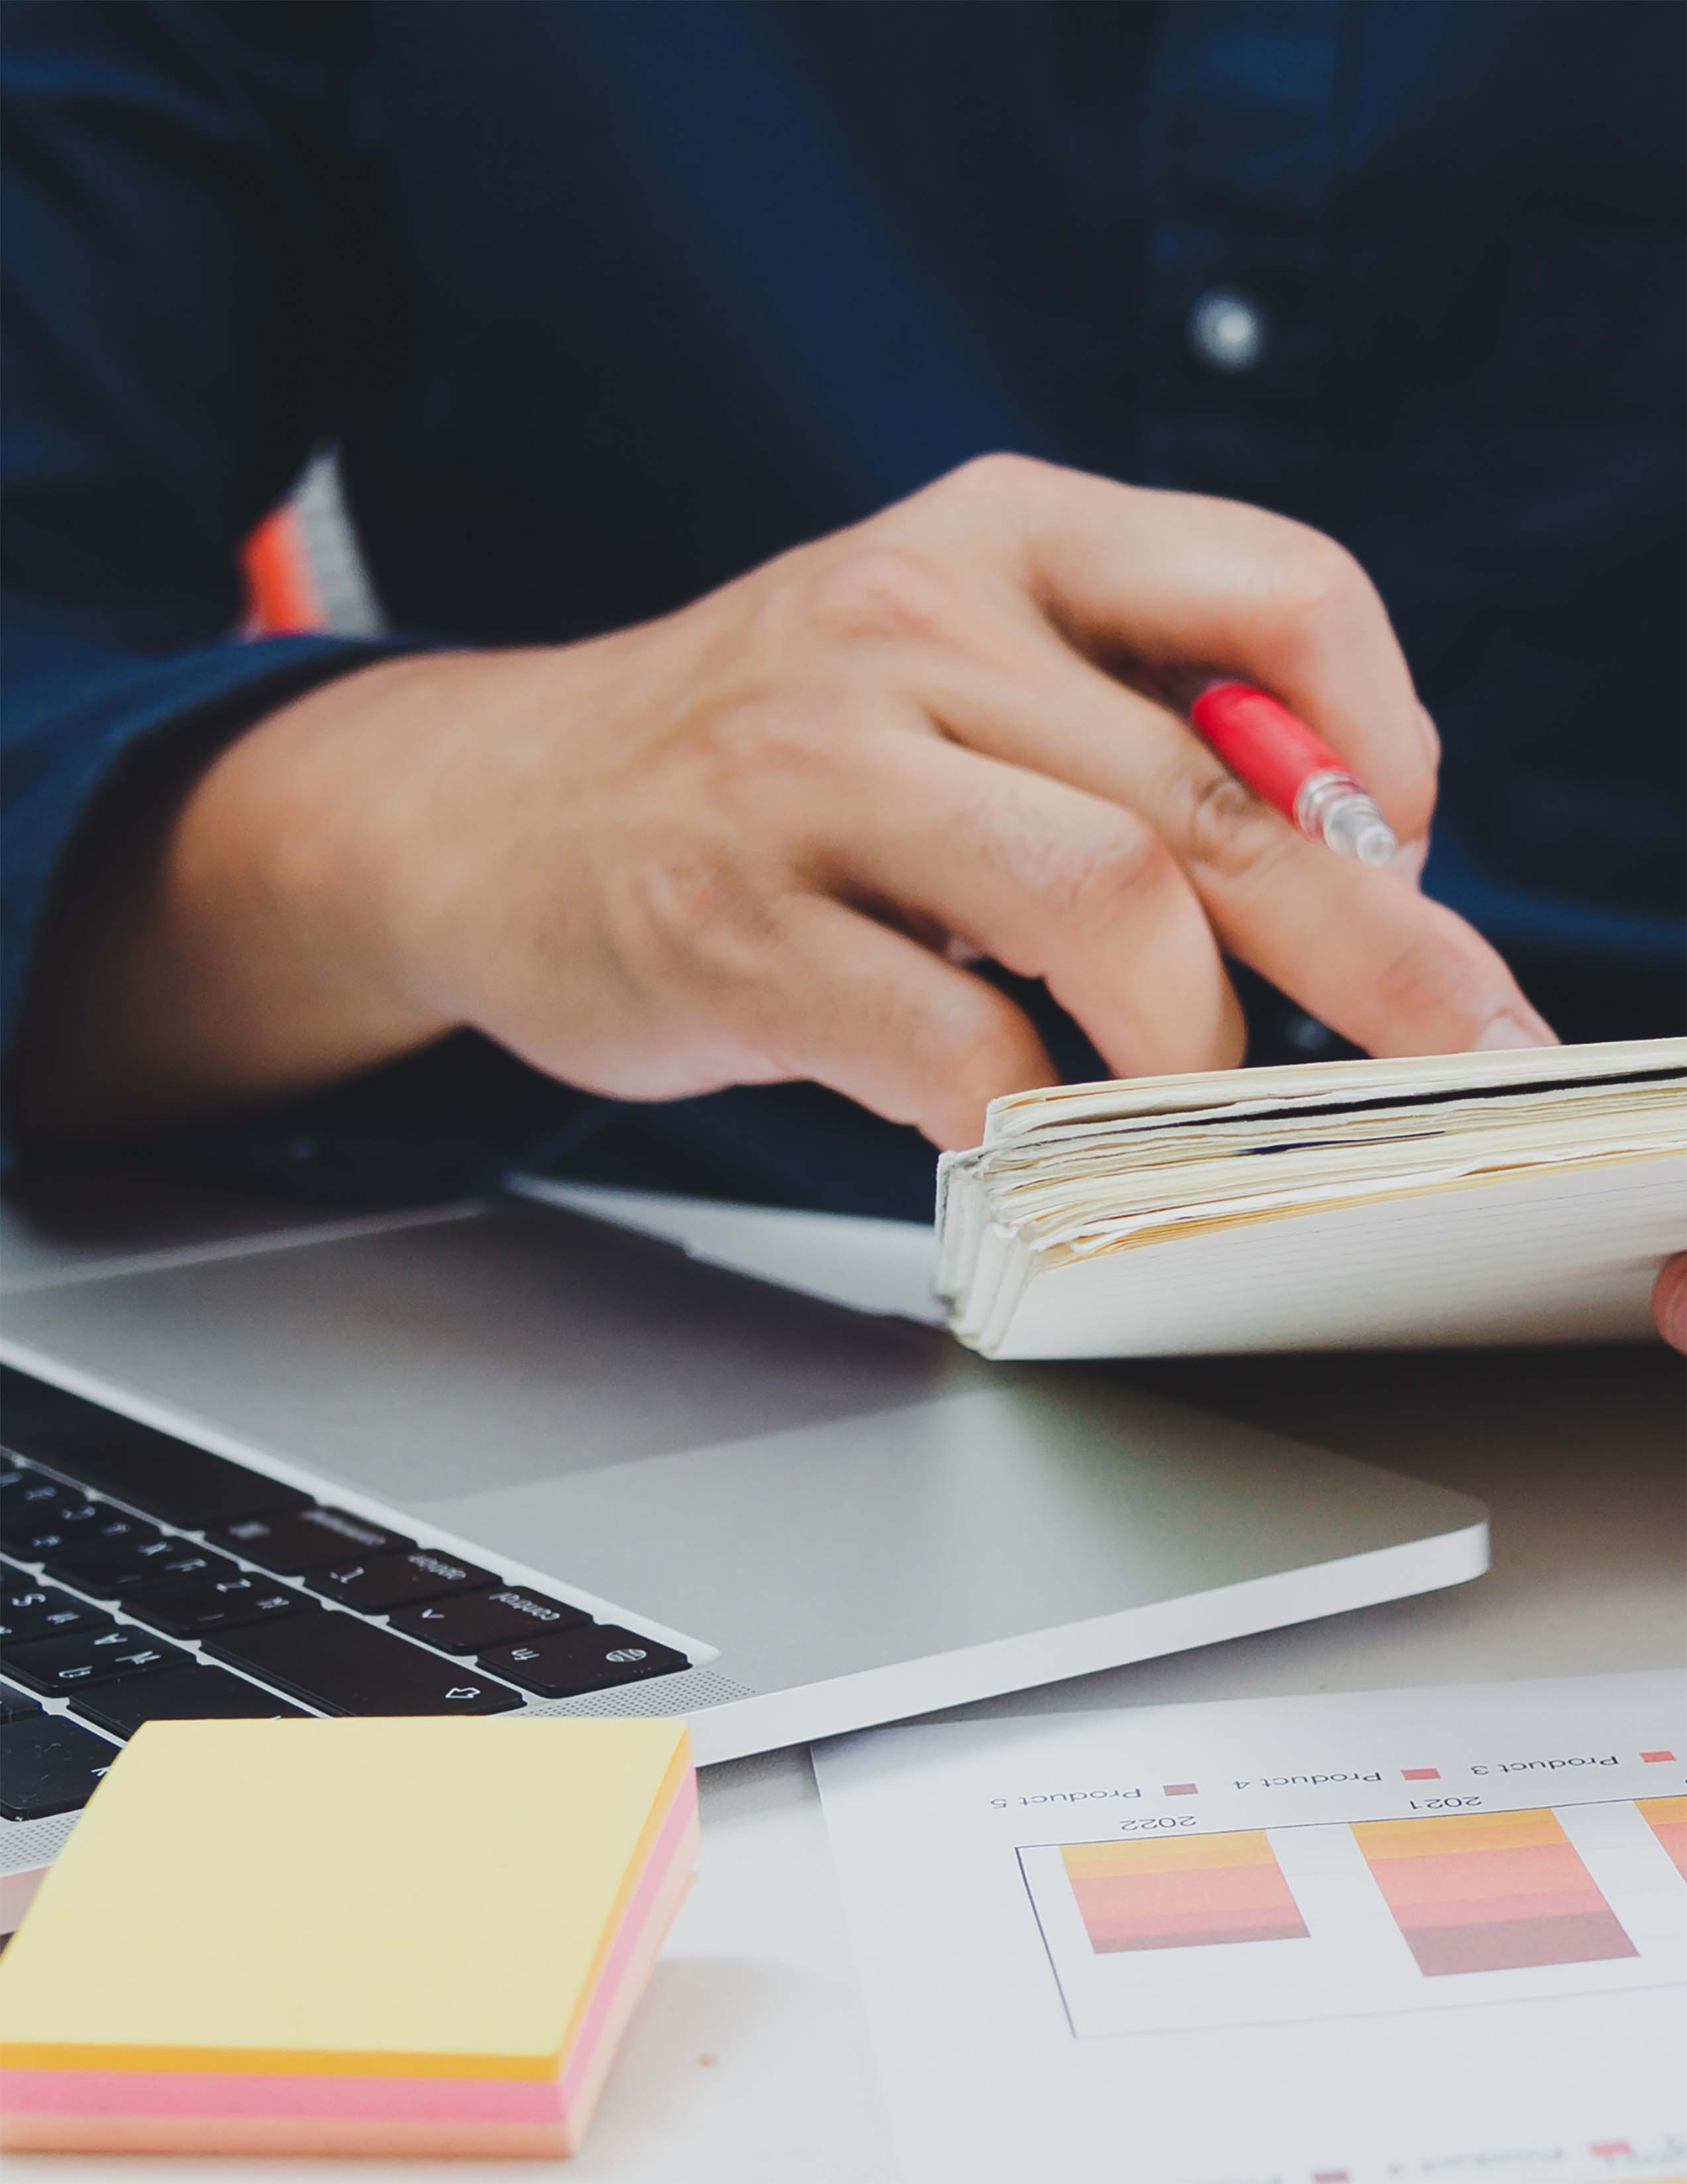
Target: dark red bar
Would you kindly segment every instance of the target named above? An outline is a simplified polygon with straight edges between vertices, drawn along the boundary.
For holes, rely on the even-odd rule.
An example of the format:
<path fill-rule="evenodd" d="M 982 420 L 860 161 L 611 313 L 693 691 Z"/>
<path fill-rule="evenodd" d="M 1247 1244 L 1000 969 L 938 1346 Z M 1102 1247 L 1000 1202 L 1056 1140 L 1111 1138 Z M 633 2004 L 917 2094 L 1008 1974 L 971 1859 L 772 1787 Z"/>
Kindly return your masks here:
<path fill-rule="evenodd" d="M 1429 1975 L 1534 1967 L 1635 1957 L 1640 1953 L 1613 1913 L 1603 1911 L 1401 1929 L 1422 1972 Z"/>

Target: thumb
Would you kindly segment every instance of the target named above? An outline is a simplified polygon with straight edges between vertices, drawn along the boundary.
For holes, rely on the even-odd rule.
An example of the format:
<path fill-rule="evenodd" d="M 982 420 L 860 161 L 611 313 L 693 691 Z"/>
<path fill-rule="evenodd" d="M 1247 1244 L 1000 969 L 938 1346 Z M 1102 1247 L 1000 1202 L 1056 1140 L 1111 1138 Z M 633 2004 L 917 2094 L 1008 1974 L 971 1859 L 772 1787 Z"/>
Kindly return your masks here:
<path fill-rule="evenodd" d="M 1652 1309 L 1658 1330 L 1665 1340 L 1677 1349 L 1687 1353 L 1687 1254 L 1668 1260 L 1659 1273 L 1652 1294 Z"/>

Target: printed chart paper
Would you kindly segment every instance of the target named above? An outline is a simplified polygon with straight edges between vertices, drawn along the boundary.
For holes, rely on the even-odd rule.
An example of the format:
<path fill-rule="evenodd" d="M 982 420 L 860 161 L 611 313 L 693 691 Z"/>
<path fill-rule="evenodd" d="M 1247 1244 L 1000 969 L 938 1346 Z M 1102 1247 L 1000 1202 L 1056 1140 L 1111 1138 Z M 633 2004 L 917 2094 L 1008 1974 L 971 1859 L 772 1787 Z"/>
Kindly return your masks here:
<path fill-rule="evenodd" d="M 1530 2184 L 1687 2179 L 1687 1676 L 1656 1674 L 1127 1711 L 876 1731 L 819 1747 L 816 1763 L 906 2184 L 1021 2184 L 1030 2176 L 1080 2176 L 1119 2184 L 1427 2184 L 1470 2176 Z"/>

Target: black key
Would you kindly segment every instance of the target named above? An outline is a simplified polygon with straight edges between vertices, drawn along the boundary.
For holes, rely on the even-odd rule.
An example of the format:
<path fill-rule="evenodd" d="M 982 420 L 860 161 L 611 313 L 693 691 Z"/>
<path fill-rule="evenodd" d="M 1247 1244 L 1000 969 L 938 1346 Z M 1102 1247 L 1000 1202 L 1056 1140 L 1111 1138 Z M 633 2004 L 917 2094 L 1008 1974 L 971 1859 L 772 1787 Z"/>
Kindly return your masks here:
<path fill-rule="evenodd" d="M 231 1559 L 181 1537 L 170 1537 L 164 1541 L 163 1552 L 141 1552 L 135 1557 L 133 1579 L 126 1583 L 119 1579 L 115 1585 L 115 1595 L 125 1607 L 142 1601 L 164 1585 L 188 1582 L 209 1582 L 219 1579 L 237 1580 L 246 1575 Z"/>
<path fill-rule="evenodd" d="M 192 1656 L 141 1630 L 114 1626 L 102 1631 L 76 1633 L 8 1646 L 0 1657 L 8 1674 L 34 1689 L 51 1695 L 65 1695 L 81 1685 L 192 1665 Z"/>
<path fill-rule="evenodd" d="M 112 1513 L 107 1505 L 92 1502 L 69 1490 L 30 1488 L 14 1508 L 7 1510 L 3 1535 L 5 1546 L 12 1554 L 38 1562 L 45 1552 L 66 1543 L 79 1532 L 97 1524 L 103 1517 Z"/>
<path fill-rule="evenodd" d="M 41 1552 L 41 1559 L 51 1575 L 81 1590 L 114 1598 L 126 1588 L 145 1581 L 150 1569 L 165 1575 L 164 1564 L 179 1557 L 203 1552 L 193 1543 L 163 1531 L 147 1519 L 108 1511 L 100 1524 L 62 1546 Z"/>
<path fill-rule="evenodd" d="M 585 1625 L 591 1620 L 584 1611 L 516 1586 L 440 1601 L 393 1614 L 393 1627 L 452 1654 L 471 1654 L 493 1644 L 532 1632 Z"/>
<path fill-rule="evenodd" d="M 0 1520 L 8 1524 L 18 1510 L 57 1499 L 78 1498 L 75 1490 L 38 1471 L 19 1465 L 8 1453 L 0 1458 L 4 1467 L 3 1481 L 0 1481 Z"/>
<path fill-rule="evenodd" d="M 414 1547 L 416 1541 L 338 1509 L 314 1506 L 274 1518 L 255 1518 L 219 1528 L 213 1535 L 216 1543 L 263 1568 L 289 1577 L 358 1557 L 373 1557 Z"/>
<path fill-rule="evenodd" d="M 290 1702 L 219 1669 L 203 1666 L 143 1676 L 75 1694 L 70 1702 L 76 1713 L 125 1739 L 148 1720 L 302 1718 L 302 1710 Z"/>
<path fill-rule="evenodd" d="M 6 1367 L 0 1369 L 0 1427 L 6 1447 L 174 1524 L 198 1530 L 253 1513 L 304 1507 L 312 1500 L 307 1493 Z"/>
<path fill-rule="evenodd" d="M 193 1637 L 213 1630 L 255 1623 L 315 1608 L 315 1603 L 306 1596 L 270 1578 L 242 1573 L 228 1565 L 232 1574 L 189 1578 L 181 1582 L 147 1587 L 125 1599 L 126 1610 L 138 1619 L 177 1637 Z"/>
<path fill-rule="evenodd" d="M 0 1682 L 0 1724 L 9 1723 L 41 1712 L 40 1702 L 27 1693 Z"/>
<path fill-rule="evenodd" d="M 103 1516 L 116 1513 L 109 1504 L 90 1500 L 75 1488 L 41 1483 L 41 1474 L 33 1474 L 30 1484 L 7 1505 L 3 1524 L 8 1545 L 32 1546 L 50 1535 L 68 1537 L 79 1529 L 97 1523 Z"/>
<path fill-rule="evenodd" d="M 521 1704 L 518 1694 L 476 1671 L 441 1660 L 381 1628 L 350 1615 L 322 1612 L 214 1635 L 205 1641 L 206 1651 L 332 1715 L 477 1715 L 507 1711 Z"/>
<path fill-rule="evenodd" d="M 592 1624 L 585 1628 L 553 1633 L 483 1650 L 480 1659 L 523 1687 L 544 1696 L 571 1696 L 688 1669 L 691 1664 L 685 1655 L 622 1628 Z"/>
<path fill-rule="evenodd" d="M 8 1587 L 0 1596 L 0 1645 L 105 1624 L 109 1620 L 97 1610 L 52 1587 L 25 1583 Z"/>
<path fill-rule="evenodd" d="M 9 1451 L 0 1448 L 0 1508 L 3 1508 L 7 1494 L 15 1486 L 35 1476 L 29 1468 Z"/>
<path fill-rule="evenodd" d="M 118 1755 L 118 1748 L 64 1717 L 44 1713 L 0 1726 L 0 1814 L 8 1819 L 25 1820 L 81 1808 Z"/>
<path fill-rule="evenodd" d="M 305 1580 L 313 1591 L 350 1607 L 373 1613 L 497 1583 L 496 1574 L 437 1550 L 417 1547 L 404 1553 L 348 1563 L 308 1574 Z"/>

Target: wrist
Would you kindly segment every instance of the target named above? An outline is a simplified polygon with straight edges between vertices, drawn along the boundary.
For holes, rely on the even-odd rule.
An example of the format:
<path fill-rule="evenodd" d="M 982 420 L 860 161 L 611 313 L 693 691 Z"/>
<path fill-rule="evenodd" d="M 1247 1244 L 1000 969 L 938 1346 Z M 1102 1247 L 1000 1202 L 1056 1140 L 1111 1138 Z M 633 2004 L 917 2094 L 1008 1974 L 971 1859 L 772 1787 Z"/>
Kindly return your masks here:
<path fill-rule="evenodd" d="M 393 827 L 392 805 L 403 800 L 404 721 L 411 694 L 437 676 L 438 658 L 414 656 L 366 666 L 281 707 L 231 744 L 201 773 L 179 805 L 164 844 L 157 889 L 158 916 L 200 960 L 222 959 L 209 991 L 233 981 L 269 1003 L 269 1022 L 252 1028 L 251 1065 L 315 1079 L 385 1061 L 455 1028 L 450 1017 L 412 993 L 399 911 L 407 893 L 403 828 Z"/>

